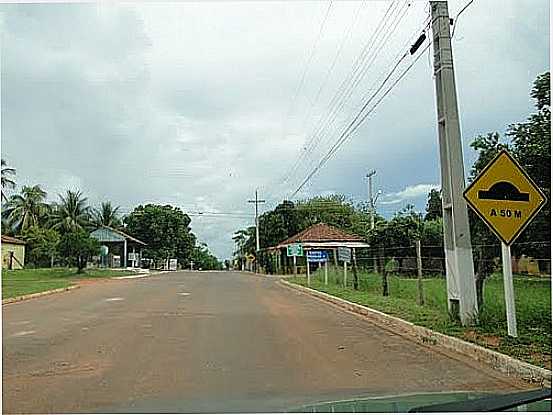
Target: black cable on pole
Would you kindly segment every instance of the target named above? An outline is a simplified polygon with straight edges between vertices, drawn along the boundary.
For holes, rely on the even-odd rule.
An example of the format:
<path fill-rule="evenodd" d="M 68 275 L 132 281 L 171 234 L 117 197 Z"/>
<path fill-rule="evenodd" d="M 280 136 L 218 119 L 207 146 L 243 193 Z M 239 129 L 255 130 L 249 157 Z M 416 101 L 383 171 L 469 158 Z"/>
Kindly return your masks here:
<path fill-rule="evenodd" d="M 454 20 L 451 37 L 452 38 L 454 37 L 455 31 L 457 24 L 459 18 L 462 13 L 472 4 L 473 4 L 474 0 L 469 0 L 468 2 L 460 11 L 456 16 Z"/>

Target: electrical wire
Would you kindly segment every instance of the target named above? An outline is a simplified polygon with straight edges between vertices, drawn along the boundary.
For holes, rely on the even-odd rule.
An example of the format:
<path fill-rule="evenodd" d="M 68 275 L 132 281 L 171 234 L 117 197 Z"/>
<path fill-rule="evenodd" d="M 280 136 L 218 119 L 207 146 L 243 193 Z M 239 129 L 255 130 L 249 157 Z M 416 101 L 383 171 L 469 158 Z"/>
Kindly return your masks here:
<path fill-rule="evenodd" d="M 328 106 L 329 110 L 329 114 L 326 118 L 330 117 L 335 109 L 338 102 L 348 84 L 355 76 L 365 59 L 368 49 L 374 42 L 375 37 L 390 14 L 390 12 L 398 3 L 393 1 L 389 6 L 379 24 L 365 44 L 361 52 L 354 63 L 351 71 L 346 79 L 343 80 L 333 97 Z M 305 156 L 306 152 L 300 154 L 299 158 L 290 171 L 286 174 L 282 180 L 283 183 L 287 183 L 289 179 L 295 172 L 295 171 L 301 162 L 301 158 Z M 314 140 L 320 130 L 316 130 L 311 136 L 306 147 L 309 147 L 310 140 Z M 324 125 L 325 116 L 320 116 L 319 125 Z"/>
<path fill-rule="evenodd" d="M 348 88 L 334 112 L 328 120 L 323 130 L 316 135 L 310 147 L 306 150 L 306 154 L 312 154 L 313 150 L 321 143 L 323 137 L 327 137 L 324 143 L 328 142 L 336 132 L 340 130 L 341 126 L 335 126 L 338 116 L 354 92 L 357 87 L 365 77 L 369 69 L 373 64 L 386 43 L 394 33 L 405 16 L 410 6 L 410 2 L 406 1 L 407 8 L 404 9 L 402 14 L 398 14 L 389 29 L 374 50 L 368 61 L 364 65 L 359 73 L 358 73 L 353 82 Z M 308 166 L 308 170 L 312 168 L 316 161 L 316 160 L 313 156 L 312 159 Z M 347 123 L 347 118 L 344 124 Z"/>
<path fill-rule="evenodd" d="M 291 112 L 293 112 L 294 107 L 302 88 L 305 83 L 306 76 L 313 59 L 319 42 L 322 37 L 326 23 L 330 14 L 331 8 L 332 8 L 333 0 L 329 0 L 329 4 L 324 17 L 321 23 L 318 34 L 312 47 L 309 55 L 303 70 L 301 78 L 293 98 L 291 106 Z"/>
<path fill-rule="evenodd" d="M 296 196 L 304 186 L 326 163 L 336 152 L 341 146 L 359 127 L 370 114 L 375 110 L 378 105 L 403 78 L 420 58 L 425 51 L 430 47 L 430 42 L 423 50 L 401 74 L 375 103 L 365 114 L 362 114 L 376 95 L 390 78 L 403 60 L 409 55 L 407 51 L 396 64 L 381 86 L 371 97 L 365 104 L 353 120 L 344 131 L 339 138 L 315 168 L 309 174 L 292 194 L 291 193 L 290 199 Z"/>
<path fill-rule="evenodd" d="M 474 0 L 469 0 L 467 4 L 462 8 L 456 16 L 454 20 L 451 37 L 452 38 L 454 37 L 455 31 L 457 24 L 458 20 L 461 15 L 469 6 L 473 4 Z"/>

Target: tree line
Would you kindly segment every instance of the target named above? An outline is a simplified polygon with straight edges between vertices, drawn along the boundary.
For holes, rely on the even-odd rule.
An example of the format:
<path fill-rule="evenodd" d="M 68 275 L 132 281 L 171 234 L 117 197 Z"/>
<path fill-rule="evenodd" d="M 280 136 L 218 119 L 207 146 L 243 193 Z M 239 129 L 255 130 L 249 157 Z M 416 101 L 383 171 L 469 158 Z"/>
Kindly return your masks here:
<path fill-rule="evenodd" d="M 150 204 L 137 206 L 127 215 L 122 215 L 119 208 L 108 201 L 103 202 L 97 207 L 90 206 L 87 198 L 82 192 L 69 190 L 59 195 L 56 201 L 48 203 L 46 191 L 39 185 L 23 186 L 20 192 L 8 197 L 7 190 L 16 188 L 15 180 L 16 170 L 8 165 L 2 158 L 2 233 L 20 238 L 26 242 L 26 258 L 27 266 L 32 267 L 75 266 L 81 273 L 92 256 L 99 255 L 100 245 L 98 241 L 90 236 L 90 232 L 100 227 L 105 226 L 127 233 L 147 243 L 143 253 L 146 258 L 152 259 L 157 266 L 169 258 L 176 258 L 184 268 L 193 260 L 196 268 L 209 269 L 221 269 L 222 265 L 204 243 L 200 243 L 189 227 L 191 220 L 180 208 L 169 205 Z"/>

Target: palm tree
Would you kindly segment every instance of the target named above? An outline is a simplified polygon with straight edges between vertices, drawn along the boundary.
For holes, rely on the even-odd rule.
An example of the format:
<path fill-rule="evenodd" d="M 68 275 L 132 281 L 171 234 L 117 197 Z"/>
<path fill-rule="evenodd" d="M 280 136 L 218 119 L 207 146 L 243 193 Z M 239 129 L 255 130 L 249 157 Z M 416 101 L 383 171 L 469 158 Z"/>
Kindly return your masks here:
<path fill-rule="evenodd" d="M 94 209 L 93 214 L 93 224 L 98 227 L 103 226 L 108 226 L 113 228 L 117 228 L 121 226 L 121 219 L 118 212 L 119 212 L 120 206 L 113 207 L 110 201 L 101 203 L 100 209 Z"/>
<path fill-rule="evenodd" d="M 24 186 L 20 194 L 12 195 L 9 199 L 3 213 L 6 219 L 6 223 L 17 233 L 21 233 L 28 229 L 29 227 L 39 225 L 40 221 L 46 216 L 48 210 L 48 206 L 45 202 L 46 192 L 41 189 L 39 185 L 33 186 Z"/>
<path fill-rule="evenodd" d="M 56 230 L 64 232 L 72 232 L 83 229 L 90 224 L 90 209 L 87 204 L 87 198 L 83 196 L 81 191 L 74 191 L 68 190 L 65 196 L 60 194 L 59 197 L 60 201 L 53 207 L 50 218 L 51 227 Z"/>
<path fill-rule="evenodd" d="M 15 188 L 15 182 L 10 176 L 16 175 L 16 171 L 14 168 L 8 167 L 7 162 L 3 159 L 1 159 L 1 201 L 8 201 L 5 193 L 5 189 L 10 188 L 12 189 Z"/>

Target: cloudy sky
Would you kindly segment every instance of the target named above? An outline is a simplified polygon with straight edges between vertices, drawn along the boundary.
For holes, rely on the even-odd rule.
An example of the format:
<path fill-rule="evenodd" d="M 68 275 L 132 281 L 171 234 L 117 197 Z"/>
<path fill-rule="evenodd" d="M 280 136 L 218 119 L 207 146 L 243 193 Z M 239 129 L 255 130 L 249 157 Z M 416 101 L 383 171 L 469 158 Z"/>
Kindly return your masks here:
<path fill-rule="evenodd" d="M 217 212 L 222 214 L 192 218 L 192 229 L 221 259 L 232 255 L 232 232 L 252 223 L 253 206 L 247 203 L 258 187 L 268 209 L 290 196 L 337 139 L 340 133 L 424 28 L 428 14 L 427 1 L 395 1 L 274 1 L 92 4 L 0 5 L 2 34 L 1 81 L 1 153 L 17 171 L 18 185 L 41 183 L 52 200 L 67 189 L 82 189 L 94 206 L 108 199 L 128 212 L 138 203 L 171 203 L 188 212 Z M 376 168 L 376 188 L 383 190 L 377 209 L 386 217 L 410 202 L 422 210 L 428 190 L 440 184 L 431 54 L 426 52 L 320 171 L 296 194 L 295 198 L 339 192 L 358 202 L 367 199 L 366 172 Z M 549 0 L 476 0 L 459 18 L 453 43 L 467 171 L 475 156 L 467 145 L 475 135 L 493 131 L 504 132 L 509 123 L 524 119 L 533 108 L 528 96 L 534 77 L 549 69 Z M 450 15 L 455 16 L 468 0 L 451 0 Z M 397 75 L 414 61 L 410 55 L 399 65 Z M 329 117 L 333 104 L 342 103 L 333 119 Z M 361 56 L 364 65 L 354 72 Z"/>

